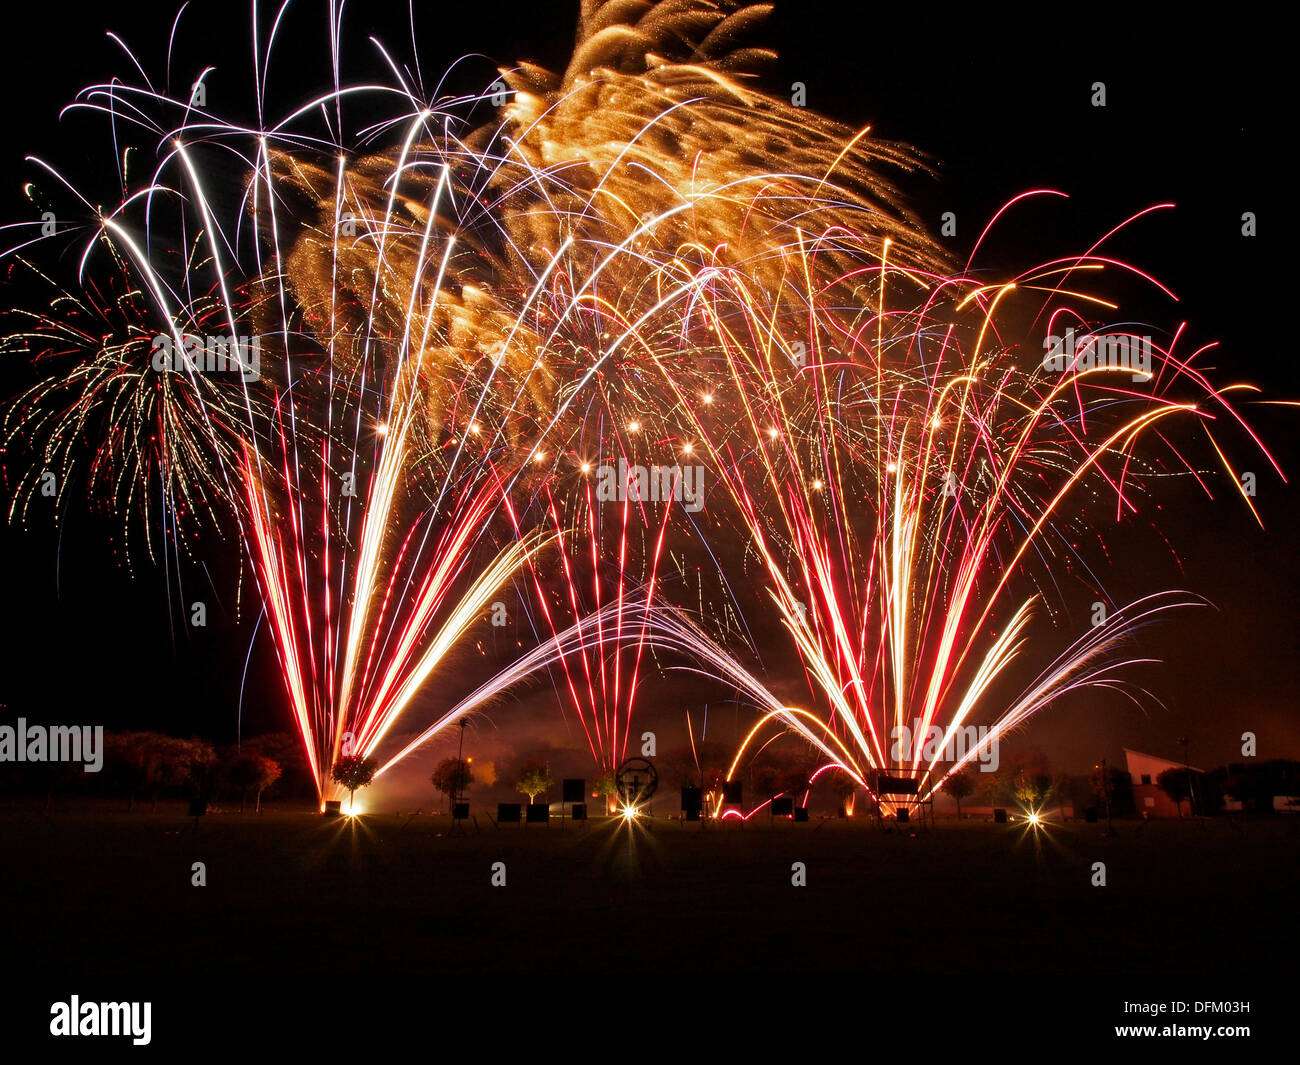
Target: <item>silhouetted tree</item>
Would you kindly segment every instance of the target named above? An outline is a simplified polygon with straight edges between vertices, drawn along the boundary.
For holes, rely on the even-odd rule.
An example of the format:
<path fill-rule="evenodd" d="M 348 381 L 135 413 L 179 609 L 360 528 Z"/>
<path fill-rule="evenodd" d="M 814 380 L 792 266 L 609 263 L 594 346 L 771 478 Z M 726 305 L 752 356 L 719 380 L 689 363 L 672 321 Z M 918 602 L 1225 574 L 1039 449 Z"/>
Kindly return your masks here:
<path fill-rule="evenodd" d="M 998 769 L 991 773 L 980 773 L 976 788 L 981 797 L 991 805 L 1002 806 L 1014 803 L 1025 804 L 1026 799 L 1021 797 L 1022 792 L 1030 796 L 1044 790 L 1050 792 L 1051 778 L 1046 756 L 1040 751 L 1031 748 L 1010 753 L 1003 752 Z"/>
<path fill-rule="evenodd" d="M 1036 813 L 1042 808 L 1053 793 L 1055 786 L 1055 779 L 1047 773 L 1024 769 L 1016 776 L 1013 793 L 1016 802 L 1032 813 Z"/>
<path fill-rule="evenodd" d="M 1300 763 L 1287 760 L 1270 760 L 1252 764 L 1235 764 L 1215 771 L 1214 776 L 1221 780 L 1221 791 L 1242 802 L 1246 809 L 1272 810 L 1275 796 L 1300 794 Z M 1202 780 L 1197 780 L 1197 787 L 1201 786 Z"/>
<path fill-rule="evenodd" d="M 593 784 L 593 794 L 606 800 L 607 812 L 611 812 L 614 804 L 614 799 L 617 794 L 617 784 L 615 774 L 611 771 L 605 771 L 597 776 Z"/>
<path fill-rule="evenodd" d="M 199 739 L 186 740 L 151 732 L 128 732 L 105 736 L 106 762 L 113 777 L 121 782 L 128 795 L 128 810 L 133 809 L 134 799 L 138 792 L 148 792 L 154 809 L 160 792 L 170 790 L 198 796 L 204 795 L 210 783 L 211 771 L 217 761 L 215 752 L 211 745 Z"/>
<path fill-rule="evenodd" d="M 777 767 L 770 765 L 761 765 L 751 769 L 754 792 L 760 799 L 772 799 L 781 789 L 782 773 Z"/>
<path fill-rule="evenodd" d="M 941 787 L 942 791 L 955 799 L 957 806 L 957 818 L 961 819 L 961 801 L 975 792 L 975 782 L 971 774 L 967 769 L 948 775 Z"/>
<path fill-rule="evenodd" d="M 1171 768 L 1163 771 L 1156 778 L 1156 785 L 1171 799 L 1176 802 L 1180 818 L 1182 816 L 1181 803 L 1191 797 L 1191 789 L 1188 769 L 1180 768 Z M 1192 812 L 1189 802 L 1189 813 Z"/>
<path fill-rule="evenodd" d="M 431 780 L 437 790 L 447 796 L 450 802 L 454 803 L 459 795 L 473 782 L 475 776 L 467 761 L 452 757 L 440 762 L 432 775 Z"/>
<path fill-rule="evenodd" d="M 375 760 L 357 755 L 341 757 L 333 767 L 331 776 L 333 781 L 349 790 L 349 809 L 355 809 L 355 791 L 369 785 L 373 779 L 377 768 Z"/>
<path fill-rule="evenodd" d="M 781 787 L 783 793 L 798 797 L 809 788 L 814 767 L 804 760 L 794 760 L 783 769 Z"/>
<path fill-rule="evenodd" d="M 260 812 L 262 792 L 273 784 L 281 775 L 281 766 L 272 759 L 256 751 L 235 751 L 226 761 L 224 768 L 226 778 L 233 787 L 240 790 L 240 813 L 244 812 L 248 790 L 254 790 L 256 797 L 256 811 Z"/>
<path fill-rule="evenodd" d="M 1127 772 L 1110 767 L 1103 768 L 1099 766 L 1094 768 L 1092 779 L 1092 792 L 1097 802 L 1104 806 L 1108 801 L 1112 815 L 1120 815 L 1133 811 L 1133 797 L 1131 777 Z"/>
<path fill-rule="evenodd" d="M 673 788 L 698 787 L 707 792 L 715 779 L 720 780 L 724 774 L 723 767 L 730 763 L 729 753 L 724 744 L 714 741 L 697 741 L 693 747 L 689 745 L 675 748 L 663 754 L 656 763 L 666 783 Z"/>
<path fill-rule="evenodd" d="M 125 792 L 128 799 L 128 812 L 133 811 L 136 794 L 149 790 L 158 767 L 151 754 L 155 733 L 139 732 L 109 733 L 105 738 L 106 768 L 110 776 Z"/>
<path fill-rule="evenodd" d="M 315 796 L 316 788 L 301 737 L 284 732 L 276 732 L 246 738 L 241 741 L 240 749 L 260 754 L 277 763 L 281 770 L 281 775 L 274 785 L 267 786 L 277 791 L 302 796 Z"/>

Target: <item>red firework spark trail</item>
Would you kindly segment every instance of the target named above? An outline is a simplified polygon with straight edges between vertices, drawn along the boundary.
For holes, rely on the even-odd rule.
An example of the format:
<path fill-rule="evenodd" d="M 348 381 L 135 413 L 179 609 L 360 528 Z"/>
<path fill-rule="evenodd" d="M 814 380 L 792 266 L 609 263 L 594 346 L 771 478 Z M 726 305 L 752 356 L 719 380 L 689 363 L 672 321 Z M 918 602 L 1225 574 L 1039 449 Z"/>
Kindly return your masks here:
<path fill-rule="evenodd" d="M 581 724 L 594 761 L 604 770 L 613 770 L 625 757 L 640 680 L 641 666 L 650 632 L 650 618 L 659 584 L 659 568 L 671 517 L 671 497 L 664 506 L 649 557 L 641 559 L 640 573 L 629 573 L 629 536 L 639 528 L 644 533 L 652 528 L 644 502 L 633 508 L 633 492 L 625 490 L 619 512 L 617 559 L 611 608 L 606 608 L 606 579 L 602 575 L 602 510 L 587 482 L 582 489 L 585 508 L 580 517 L 582 530 L 566 527 L 549 484 L 546 489 L 546 513 L 555 535 L 563 584 L 560 595 L 567 603 L 571 622 L 589 616 L 593 623 L 590 639 L 580 631 L 572 650 L 558 659 L 569 701 Z M 529 563 L 534 599 L 557 647 L 566 627 L 557 621 L 535 561 Z M 586 544 L 580 551 L 568 546 L 584 529 Z M 518 533 L 523 534 L 517 515 L 507 499 L 505 505 Z M 590 559 L 590 572 L 578 573 L 579 559 Z M 580 590 L 589 587 L 589 603 Z M 633 627 L 630 634 L 625 633 L 625 624 Z M 604 630 L 612 624 L 612 636 Z"/>

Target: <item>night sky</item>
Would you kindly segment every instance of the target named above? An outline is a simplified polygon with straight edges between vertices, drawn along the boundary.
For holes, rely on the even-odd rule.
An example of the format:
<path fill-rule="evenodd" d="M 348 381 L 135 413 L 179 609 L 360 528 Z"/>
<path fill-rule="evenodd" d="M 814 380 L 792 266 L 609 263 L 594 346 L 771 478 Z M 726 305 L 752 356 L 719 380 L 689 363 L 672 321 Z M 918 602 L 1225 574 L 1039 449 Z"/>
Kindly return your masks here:
<path fill-rule="evenodd" d="M 1047 186 L 1071 195 L 1018 214 L 984 260 L 1009 267 L 1079 250 L 1131 214 L 1158 202 L 1178 204 L 1136 227 L 1111 250 L 1153 273 L 1179 296 L 1180 305 L 1151 301 L 1149 320 L 1164 325 L 1187 319 L 1191 343 L 1219 338 L 1218 381 L 1250 379 L 1275 400 L 1300 396 L 1300 373 L 1278 326 L 1292 295 L 1277 262 L 1284 237 L 1275 107 L 1286 63 L 1244 30 L 1209 24 L 1176 28 L 1123 7 L 1089 9 L 1086 27 L 1039 15 L 1020 21 L 987 6 L 928 16 L 918 36 L 916 8 L 786 0 L 758 38 L 782 53 L 763 83 L 775 93 L 805 81 L 810 107 L 929 152 L 941 176 L 909 183 L 915 207 L 936 230 L 941 212 L 956 211 L 961 260 L 988 218 L 1014 194 Z M 1257 732 L 1260 757 L 1300 757 L 1294 689 L 1296 553 L 1300 516 L 1295 491 L 1253 457 L 1263 531 L 1221 476 L 1212 502 L 1188 478 L 1162 486 L 1140 521 L 1099 527 L 1109 552 L 1092 540 L 1081 547 L 1118 600 L 1174 586 L 1207 596 L 1218 609 L 1180 616 L 1147 633 L 1142 649 L 1165 661 L 1142 676 L 1169 709 L 1146 716 L 1124 700 L 1076 699 L 1041 716 L 1018 742 L 1042 748 L 1056 769 L 1080 770 L 1129 746 L 1175 757 L 1179 735 L 1190 738 L 1192 762 L 1208 768 L 1234 759 L 1243 730 Z M 48 514 L 34 513 L 28 529 L 0 526 L 6 625 L 0 695 L 4 716 L 158 729 L 230 742 L 238 736 L 241 686 L 243 734 L 290 728 L 269 642 L 260 637 L 243 672 L 256 617 L 255 592 L 246 574 L 236 612 L 233 545 L 205 544 L 203 561 L 213 574 L 209 627 L 197 636 L 179 620 L 164 574 L 137 550 L 127 570 L 118 515 L 96 513 L 74 491 L 58 532 Z M 7 218 L 27 218 L 25 153 L 49 155 L 67 168 L 94 166 L 104 149 L 79 142 L 76 119 L 59 124 L 57 110 L 84 85 L 126 70 L 128 61 L 103 32 L 116 30 L 154 71 L 161 68 L 174 5 L 147 1 L 86 16 L 83 8 L 51 0 L 10 13 L 11 42 L 58 36 L 59 64 L 0 64 L 9 133 L 0 149 L 0 202 Z M 560 67 L 568 55 L 577 3 L 495 2 L 449 17 L 447 3 L 428 4 L 415 18 L 426 75 L 469 53 Z M 198 2 L 187 14 L 182 37 L 206 43 L 177 69 L 212 61 L 214 37 L 230 41 L 208 91 L 251 98 L 245 6 Z M 322 5 L 297 4 L 273 99 L 282 106 L 328 85 Z M 531 687 L 520 705 L 495 710 L 496 742 L 519 748 L 579 743 L 580 733 L 562 725 L 547 684 Z M 351 10 L 352 52 L 363 57 L 371 33 L 400 49 L 409 39 L 406 3 L 371 2 Z M 1300 470 L 1296 411 L 1260 408 L 1251 421 L 1289 476 Z M 680 683 L 642 707 L 639 725 L 659 730 L 661 748 L 685 742 L 681 705 L 691 687 Z M 1061 589 L 1073 632 L 1085 626 L 1092 592 L 1066 580 Z M 465 66 L 468 85 L 489 82 L 493 64 L 482 58 Z M 1240 236 L 1240 215 L 1250 209 L 1259 217 L 1259 237 Z M 21 373 L 0 367 L 0 393 L 8 397 Z M 1107 85 L 1107 108 L 1089 106 L 1090 84 Z M 740 725 L 742 714 L 715 711 L 720 731 Z"/>

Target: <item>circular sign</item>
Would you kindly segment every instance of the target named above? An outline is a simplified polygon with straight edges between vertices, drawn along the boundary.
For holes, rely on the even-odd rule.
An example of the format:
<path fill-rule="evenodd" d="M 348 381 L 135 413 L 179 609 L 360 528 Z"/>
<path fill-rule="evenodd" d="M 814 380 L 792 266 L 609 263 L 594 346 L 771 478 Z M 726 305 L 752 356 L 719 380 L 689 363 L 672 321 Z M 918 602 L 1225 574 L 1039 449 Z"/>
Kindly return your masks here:
<path fill-rule="evenodd" d="M 658 783 L 658 776 L 653 764 L 646 759 L 638 757 L 626 760 L 617 770 L 615 778 L 618 796 L 623 805 L 635 808 L 648 801 L 655 793 Z"/>

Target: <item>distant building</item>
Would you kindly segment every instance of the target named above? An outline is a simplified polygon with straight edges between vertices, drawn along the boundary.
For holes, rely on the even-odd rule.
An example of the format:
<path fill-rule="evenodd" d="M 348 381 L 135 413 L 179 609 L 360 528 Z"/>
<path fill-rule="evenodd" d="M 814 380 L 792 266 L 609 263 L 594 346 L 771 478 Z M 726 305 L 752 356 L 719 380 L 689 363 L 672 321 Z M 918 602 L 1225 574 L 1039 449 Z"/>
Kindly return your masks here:
<path fill-rule="evenodd" d="M 1182 763 L 1125 748 L 1127 767 L 1132 780 L 1132 790 L 1136 809 L 1138 813 L 1151 818 L 1176 818 L 1181 815 L 1178 806 L 1156 783 L 1160 774 L 1170 769 L 1182 770 L 1188 767 L 1194 775 L 1192 786 L 1194 790 L 1197 786 L 1197 777 L 1203 776 L 1203 770 L 1186 766 Z M 1184 806 L 1183 817 L 1190 811 Z"/>

